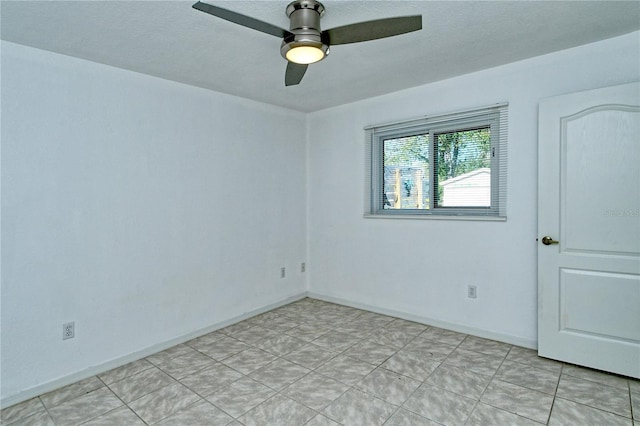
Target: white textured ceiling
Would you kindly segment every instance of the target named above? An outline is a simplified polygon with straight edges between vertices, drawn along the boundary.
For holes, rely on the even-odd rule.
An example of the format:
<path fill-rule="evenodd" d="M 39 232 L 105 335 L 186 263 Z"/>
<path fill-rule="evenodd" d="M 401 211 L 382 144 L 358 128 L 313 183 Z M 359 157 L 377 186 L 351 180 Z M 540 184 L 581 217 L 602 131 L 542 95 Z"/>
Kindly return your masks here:
<path fill-rule="evenodd" d="M 356 1 L 326 0 L 322 28 L 326 29 L 351 23 L 388 17 L 417 14 L 423 14 L 423 30 L 391 38 L 350 45 L 335 46 L 326 60 L 311 65 L 300 86 L 284 87 L 285 60 L 279 54 L 280 42 L 278 38 L 236 25 L 192 9 L 192 1 L 1 1 L 1 39 L 234 95 L 308 112 L 400 90 L 491 67 L 631 32 L 640 29 L 640 1 Z M 212 3 L 288 29 L 288 20 L 284 13 L 288 0 L 227 1 L 207 0 Z"/>

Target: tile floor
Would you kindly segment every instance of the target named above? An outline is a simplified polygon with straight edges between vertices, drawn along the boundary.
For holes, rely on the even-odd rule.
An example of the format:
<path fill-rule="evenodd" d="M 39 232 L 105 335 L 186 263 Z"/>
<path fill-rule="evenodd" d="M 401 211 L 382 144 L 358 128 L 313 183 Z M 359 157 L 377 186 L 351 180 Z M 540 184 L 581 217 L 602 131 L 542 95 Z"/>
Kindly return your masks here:
<path fill-rule="evenodd" d="M 352 308 L 307 298 L 214 332 L 148 357 L 3 410 L 2 425 L 138 425 L 150 424 L 195 426 L 202 425 L 453 425 L 615 425 L 640 426 L 640 381 L 624 378 L 536 357 L 534 351 Z"/>

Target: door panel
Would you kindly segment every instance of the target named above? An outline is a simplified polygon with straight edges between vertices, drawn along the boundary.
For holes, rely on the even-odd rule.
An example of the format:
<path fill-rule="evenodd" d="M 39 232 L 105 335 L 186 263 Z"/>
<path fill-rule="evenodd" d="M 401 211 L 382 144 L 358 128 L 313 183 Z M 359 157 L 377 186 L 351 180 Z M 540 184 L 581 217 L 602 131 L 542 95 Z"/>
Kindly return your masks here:
<path fill-rule="evenodd" d="M 539 329 L 539 355 L 639 378 L 640 376 L 640 83 L 624 85 L 560 96 L 541 101 L 539 112 L 538 225 L 540 242 L 545 235 L 559 241 L 558 245 L 538 245 Z"/>
<path fill-rule="evenodd" d="M 636 191 L 640 181 L 640 152 L 637 139 L 633 141 L 633 135 L 640 135 L 640 113 L 637 109 L 611 105 L 587 109 L 577 114 L 561 119 L 562 136 L 560 140 L 562 153 L 561 159 L 562 181 L 561 194 L 564 210 L 561 223 L 563 234 L 561 238 L 565 250 L 636 254 L 640 252 L 640 232 L 638 212 L 640 208 L 638 197 L 629 196 L 625 188 L 635 185 Z"/>
<path fill-rule="evenodd" d="M 637 301 L 637 292 L 640 287 L 640 277 L 636 275 L 568 269 L 560 269 L 560 309 L 563 314 L 560 320 L 560 331 L 590 335 L 601 336 L 612 339 L 625 340 L 640 343 L 640 311 L 634 305 Z M 608 308 L 616 305 L 615 311 Z"/>

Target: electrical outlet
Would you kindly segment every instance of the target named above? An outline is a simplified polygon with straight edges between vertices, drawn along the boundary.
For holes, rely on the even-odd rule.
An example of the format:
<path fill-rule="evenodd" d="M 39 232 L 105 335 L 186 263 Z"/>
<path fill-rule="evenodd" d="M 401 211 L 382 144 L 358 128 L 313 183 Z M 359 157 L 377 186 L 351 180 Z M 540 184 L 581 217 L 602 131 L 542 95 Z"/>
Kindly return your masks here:
<path fill-rule="evenodd" d="M 63 340 L 65 340 L 70 339 L 75 337 L 75 324 L 74 322 L 71 322 L 63 324 Z"/>
<path fill-rule="evenodd" d="M 301 263 L 301 267 L 300 269 L 303 274 L 306 270 L 306 263 L 304 262 Z"/>
<path fill-rule="evenodd" d="M 477 298 L 477 287 L 474 285 L 469 285 L 468 288 L 468 298 L 473 298 L 473 299 Z"/>
<path fill-rule="evenodd" d="M 285 272 L 285 267 L 281 267 L 280 272 L 280 276 L 281 278 L 285 278 L 286 273 Z"/>

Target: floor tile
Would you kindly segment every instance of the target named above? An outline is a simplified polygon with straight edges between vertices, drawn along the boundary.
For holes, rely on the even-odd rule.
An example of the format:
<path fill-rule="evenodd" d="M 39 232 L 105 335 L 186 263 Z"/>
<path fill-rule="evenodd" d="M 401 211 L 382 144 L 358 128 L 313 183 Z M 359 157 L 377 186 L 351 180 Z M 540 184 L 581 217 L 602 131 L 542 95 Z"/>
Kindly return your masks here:
<path fill-rule="evenodd" d="M 50 409 L 49 413 L 57 425 L 77 425 L 97 417 L 123 405 L 122 401 L 115 396 L 109 389 L 103 387 L 83 395 L 74 399 L 69 400 Z"/>
<path fill-rule="evenodd" d="M 357 329 L 351 329 L 344 327 L 346 328 L 340 328 L 340 332 L 347 334 L 351 336 L 358 341 L 362 341 L 366 339 L 370 339 L 380 328 L 363 328 L 361 327 Z"/>
<path fill-rule="evenodd" d="M 230 416 L 206 401 L 201 401 L 185 408 L 161 421 L 156 425 L 169 426 L 205 426 L 209 425 L 214 426 L 224 426 L 234 421 L 233 417 Z"/>
<path fill-rule="evenodd" d="M 293 310 L 285 312 L 282 314 L 299 325 L 291 329 L 284 331 L 285 335 L 290 333 L 288 332 L 302 325 L 309 325 L 314 321 L 309 321 L 309 317 L 311 312 L 302 309 L 298 310 Z"/>
<path fill-rule="evenodd" d="M 385 329 L 391 330 L 402 331 L 408 334 L 411 334 L 415 336 L 425 331 L 428 327 L 426 325 L 402 319 L 396 318 L 391 321 L 384 326 Z"/>
<path fill-rule="evenodd" d="M 560 398 L 556 398 L 548 424 L 552 426 L 587 425 L 630 426 L 631 422 L 630 419 L 623 417 L 591 407 L 580 404 Z"/>
<path fill-rule="evenodd" d="M 218 331 L 216 331 L 204 335 L 200 337 L 191 340 L 185 343 L 188 346 L 194 349 L 198 350 L 203 347 L 211 344 L 219 340 L 226 335 Z"/>
<path fill-rule="evenodd" d="M 516 362 L 538 368 L 548 370 L 552 372 L 560 374 L 563 364 L 561 362 L 541 357 L 538 356 L 537 351 L 516 346 L 512 346 L 506 358 L 507 361 Z"/>
<path fill-rule="evenodd" d="M 102 415 L 90 421 L 82 424 L 85 426 L 113 426 L 117 425 L 136 426 L 144 426 L 145 424 L 132 410 L 125 406 L 116 409 Z"/>
<path fill-rule="evenodd" d="M 243 374 L 248 374 L 271 362 L 277 358 L 276 356 L 258 348 L 250 348 L 246 350 L 225 359 L 222 363 Z"/>
<path fill-rule="evenodd" d="M 329 360 L 335 357 L 337 353 L 323 349 L 311 343 L 309 343 L 301 348 L 284 356 L 284 358 L 309 369 L 316 369 Z"/>
<path fill-rule="evenodd" d="M 298 402 L 319 412 L 349 389 L 349 385 L 343 383 L 317 373 L 313 372 L 304 377 L 285 388 L 281 393 Z"/>
<path fill-rule="evenodd" d="M 448 356 L 455 350 L 455 346 L 448 345 L 443 343 L 433 341 L 426 339 L 419 335 L 406 345 L 402 350 L 406 352 L 410 352 L 418 355 L 423 358 L 439 362 L 444 360 Z"/>
<path fill-rule="evenodd" d="M 539 426 L 540 424 L 524 417 L 481 403 L 479 403 L 475 408 L 465 425 L 466 426 L 511 425 L 509 426 Z"/>
<path fill-rule="evenodd" d="M 401 408 L 395 413 L 385 422 L 384 426 L 440 426 L 441 424 L 425 418 L 407 410 L 402 408 Z"/>
<path fill-rule="evenodd" d="M 553 396 L 519 386 L 509 383 L 494 379 L 490 384 L 481 398 L 481 402 L 523 417 L 542 423 L 547 422 L 553 401 Z"/>
<path fill-rule="evenodd" d="M 401 349 L 416 337 L 417 333 L 394 329 L 389 329 L 382 327 L 377 329 L 366 338 L 369 340 L 379 344 L 392 347 L 398 350 Z"/>
<path fill-rule="evenodd" d="M 230 337 L 224 337 L 210 344 L 206 345 L 197 350 L 202 353 L 218 361 L 221 361 L 251 347 L 249 345 L 234 338 Z"/>
<path fill-rule="evenodd" d="M 360 340 L 353 337 L 353 336 L 335 331 L 330 331 L 314 340 L 312 343 L 323 348 L 323 349 L 328 350 L 335 352 L 341 352 L 345 350 L 359 341 Z"/>
<path fill-rule="evenodd" d="M 232 416 L 237 418 L 264 401 L 275 394 L 276 392 L 262 384 L 247 377 L 244 377 L 220 389 L 205 399 Z"/>
<path fill-rule="evenodd" d="M 194 349 L 184 344 L 180 344 L 172 347 L 165 350 L 149 356 L 145 359 L 155 365 L 161 362 L 167 361 L 178 356 L 193 352 Z"/>
<path fill-rule="evenodd" d="M 428 384 L 439 387 L 462 396 L 476 400 L 479 400 L 482 394 L 490 382 L 491 378 L 487 376 L 467 370 L 452 366 L 441 364 L 429 377 L 426 381 Z"/>
<path fill-rule="evenodd" d="M 495 377 L 503 381 L 518 385 L 535 390 L 550 394 L 555 394 L 560 376 L 560 372 L 554 372 L 544 369 L 505 360 L 497 372 Z"/>
<path fill-rule="evenodd" d="M 406 352 L 403 350 L 398 352 L 381 365 L 382 367 L 423 382 L 441 363 L 432 359 L 423 357 L 418 354 L 411 352 Z"/>
<path fill-rule="evenodd" d="M 320 311 L 315 313 L 310 313 L 305 315 L 307 323 L 311 323 L 319 327 L 328 328 L 326 329 L 331 330 L 345 322 L 341 317 L 336 316 L 335 314 L 327 313 Z"/>
<path fill-rule="evenodd" d="M 308 310 L 307 304 L 302 302 L 306 299 L 301 299 L 301 300 L 284 305 L 275 309 L 271 311 L 279 315 L 291 316 Z"/>
<path fill-rule="evenodd" d="M 40 411 L 30 415 L 26 417 L 23 417 L 10 423 L 6 423 L 2 422 L 1 425 L 14 426 L 57 426 L 49 414 L 45 411 Z"/>
<path fill-rule="evenodd" d="M 351 323 L 356 324 L 360 326 L 367 324 L 376 328 L 381 327 L 385 325 L 390 321 L 381 319 L 383 318 L 391 318 L 382 316 L 383 317 L 371 321 L 366 318 L 363 318 L 362 315 L 368 311 L 353 309 L 349 311 L 345 311 L 338 313 L 339 317 L 339 322 L 335 326 L 336 328 L 342 325 Z"/>
<path fill-rule="evenodd" d="M 416 389 L 420 386 L 421 382 L 398 374 L 383 368 L 377 368 L 355 385 L 355 387 L 371 395 L 373 395 L 390 403 L 398 406 L 403 404 Z"/>
<path fill-rule="evenodd" d="M 141 359 L 111 370 L 98 376 L 98 378 L 108 385 L 116 382 L 145 370 L 154 367 L 151 363 L 145 359 Z"/>
<path fill-rule="evenodd" d="M 111 426 L 152 424 L 241 426 L 245 424 L 320 426 L 385 424 L 391 425 L 533 425 L 537 424 L 601 426 L 617 425 L 640 426 L 640 381 L 539 357 L 536 351 L 319 300 L 305 298 L 109 371 L 2 410 L 0 424 L 10 426 L 64 426 L 78 424 Z"/>
<path fill-rule="evenodd" d="M 269 320 L 275 319 L 280 317 L 280 316 L 277 312 L 273 311 L 269 311 L 252 317 L 246 320 L 246 322 L 251 324 L 254 325 L 260 325 Z"/>
<path fill-rule="evenodd" d="M 293 328 L 298 327 L 299 323 L 286 316 L 280 316 L 265 320 L 260 325 L 263 327 L 278 333 L 283 333 Z"/>
<path fill-rule="evenodd" d="M 628 379 L 618 376 L 586 368 L 573 365 L 565 365 L 562 371 L 563 375 L 567 375 L 591 381 L 613 387 L 616 387 L 622 389 L 628 389 Z"/>
<path fill-rule="evenodd" d="M 140 398 L 129 404 L 130 408 L 147 423 L 154 423 L 167 417 L 191 405 L 200 399 L 200 397 L 181 384 L 175 382 L 174 384 L 164 387 Z"/>
<path fill-rule="evenodd" d="M 316 371 L 324 375 L 349 385 L 353 385 L 376 368 L 374 365 L 342 355 L 338 355 L 327 362 L 317 369 Z"/>
<path fill-rule="evenodd" d="M 632 390 L 631 395 L 631 400 L 633 416 L 633 420 L 640 421 L 640 392 L 635 394 Z"/>
<path fill-rule="evenodd" d="M 616 388 L 576 377 L 565 375 L 563 372 L 558 386 L 557 395 L 559 397 L 590 406 L 616 414 L 631 418 L 631 411 L 629 395 L 629 391 L 624 389 Z"/>
<path fill-rule="evenodd" d="M 4 424 L 16 421 L 18 419 L 24 418 L 40 412 L 45 412 L 45 408 L 39 398 L 37 397 L 4 409 L 0 413 L 0 421 Z"/>
<path fill-rule="evenodd" d="M 188 387 L 191 390 L 204 397 L 210 395 L 219 389 L 243 377 L 243 375 L 227 366 L 220 363 L 217 363 L 213 365 L 197 372 L 181 380 L 181 383 Z"/>
<path fill-rule="evenodd" d="M 102 387 L 105 385 L 96 377 L 94 376 L 89 378 L 64 387 L 40 396 L 41 401 L 45 407 L 50 408 L 54 407 L 64 402 L 86 394 Z"/>
<path fill-rule="evenodd" d="M 248 321 L 241 321 L 218 330 L 217 331 L 228 336 L 232 337 L 239 332 L 250 328 L 255 325 Z"/>
<path fill-rule="evenodd" d="M 389 346 L 381 345 L 372 341 L 364 340 L 354 345 L 345 351 L 343 354 L 369 363 L 379 365 L 385 361 L 396 352 L 395 348 Z"/>
<path fill-rule="evenodd" d="M 319 414 L 314 417 L 308 422 L 307 422 L 305 426 L 340 426 L 340 424 L 335 422 L 332 420 L 320 414 Z"/>
<path fill-rule="evenodd" d="M 326 306 L 331 309 L 342 315 L 351 319 L 355 319 L 360 317 L 365 313 L 373 314 L 377 315 L 381 317 L 385 317 L 384 315 L 372 313 L 372 312 L 349 306 L 336 304 L 328 302 L 327 301 Z"/>
<path fill-rule="evenodd" d="M 511 345 L 504 343 L 472 336 L 467 336 L 461 344 L 460 342 L 459 348 L 480 353 L 486 355 L 505 358 L 510 349 Z"/>
<path fill-rule="evenodd" d="M 336 327 L 335 330 L 341 333 L 347 334 L 351 336 L 356 339 L 363 339 L 368 337 L 379 328 L 367 323 L 363 324 L 358 322 L 347 322 Z"/>
<path fill-rule="evenodd" d="M 315 324 L 300 324 L 300 325 L 292 329 L 287 330 L 284 334 L 309 342 L 317 338 L 331 330 L 323 327 L 316 326 Z"/>
<path fill-rule="evenodd" d="M 254 325 L 253 327 L 241 331 L 234 334 L 234 338 L 248 344 L 255 346 L 257 343 L 269 338 L 279 336 L 279 333 L 276 332 L 258 325 Z"/>
<path fill-rule="evenodd" d="M 109 388 L 120 398 L 126 403 L 133 401 L 145 395 L 175 382 L 175 380 L 156 367 L 153 367 L 109 385 Z"/>
<path fill-rule="evenodd" d="M 276 359 L 276 360 L 255 371 L 249 375 L 252 378 L 275 390 L 280 390 L 290 384 L 307 374 L 311 370 L 291 362 L 284 359 Z"/>
<path fill-rule="evenodd" d="M 323 412 L 324 415 L 337 422 L 346 426 L 357 426 L 366 425 L 368 426 L 381 425 L 394 413 L 397 407 L 389 403 L 355 389 L 350 389 L 326 408 Z"/>
<path fill-rule="evenodd" d="M 238 419 L 239 421 L 248 426 L 263 426 L 280 425 L 284 426 L 291 425 L 302 425 L 316 415 L 314 411 L 293 400 L 282 395 L 276 395 L 256 407 Z"/>
<path fill-rule="evenodd" d="M 355 318 L 359 321 L 365 322 L 377 327 L 383 327 L 391 322 L 396 318 L 385 315 L 372 312 L 368 311 L 363 311 Z"/>
<path fill-rule="evenodd" d="M 283 334 L 268 338 L 256 343 L 256 346 L 264 350 L 277 356 L 283 356 L 306 345 L 306 341 L 290 336 Z"/>
<path fill-rule="evenodd" d="M 497 357 L 457 348 L 444 361 L 445 364 L 454 366 L 472 371 L 481 374 L 492 376 L 496 373 L 503 361 L 503 357 Z"/>
<path fill-rule="evenodd" d="M 405 403 L 403 407 L 408 410 L 434 421 L 447 425 L 463 425 L 471 413 L 475 405 L 475 401 L 430 385 L 425 383 L 419 387 L 409 399 Z"/>
<path fill-rule="evenodd" d="M 213 365 L 215 362 L 212 358 L 197 351 L 193 349 L 193 351 L 167 360 L 156 363 L 156 366 L 175 379 L 179 380 L 209 366 Z"/>
<path fill-rule="evenodd" d="M 436 327 L 430 327 L 422 332 L 421 337 L 429 340 L 446 344 L 452 346 L 458 346 L 468 335 Z"/>

